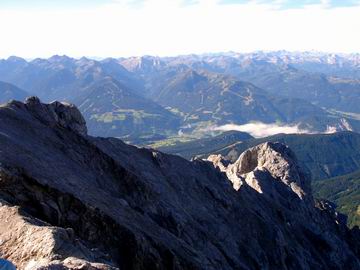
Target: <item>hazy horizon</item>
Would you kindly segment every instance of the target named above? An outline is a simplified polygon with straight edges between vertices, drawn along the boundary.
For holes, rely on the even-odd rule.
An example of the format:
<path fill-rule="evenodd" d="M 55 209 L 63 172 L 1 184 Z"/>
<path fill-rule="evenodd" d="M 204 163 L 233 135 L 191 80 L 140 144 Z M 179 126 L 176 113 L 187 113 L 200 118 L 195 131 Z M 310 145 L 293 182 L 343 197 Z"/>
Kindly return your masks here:
<path fill-rule="evenodd" d="M 84 56 L 92 58 L 124 57 L 148 55 L 159 56 L 171 56 L 233 51 L 244 53 L 256 51 L 309 51 L 313 50 L 328 53 L 360 53 L 360 38 L 358 34 L 360 27 L 360 1 L 309 0 L 298 1 L 278 0 L 176 0 L 172 1 L 158 0 L 95 0 L 91 1 L 77 0 L 72 1 L 64 0 L 47 1 L 41 0 L 28 1 L 20 0 L 5 0 L 0 2 L 0 30 L 2 34 L 2 41 L 0 45 L 0 59 L 14 55 L 29 59 L 40 58 L 47 58 L 53 55 L 66 55 L 76 58 Z"/>
<path fill-rule="evenodd" d="M 58 56 L 61 57 L 68 57 L 72 59 L 79 60 L 82 58 L 86 58 L 91 60 L 100 61 L 111 58 L 114 59 L 118 59 L 125 58 L 123 59 L 132 58 L 144 57 L 165 58 L 173 58 L 191 56 L 200 56 L 215 55 L 238 54 L 244 55 L 248 54 L 265 53 L 267 54 L 284 52 L 285 53 L 293 54 L 297 53 L 302 54 L 310 53 L 324 55 L 334 55 L 343 56 L 356 55 L 360 55 L 360 52 L 356 52 L 348 53 L 329 51 L 330 52 L 324 51 L 320 51 L 314 50 L 310 51 L 308 50 L 300 51 L 278 50 L 256 50 L 247 52 L 233 51 L 222 51 L 216 52 L 194 53 L 182 54 L 166 55 L 160 56 L 162 55 L 152 55 L 148 54 L 124 56 L 120 55 L 113 55 L 100 57 L 100 56 L 83 55 L 79 56 L 74 56 L 63 54 L 54 54 L 49 56 L 43 57 L 36 57 L 30 58 L 24 57 L 20 55 L 10 55 L 6 57 L 0 57 L 0 60 L 6 60 L 12 57 L 17 57 L 25 60 L 28 62 L 38 59 L 47 59 Z"/>

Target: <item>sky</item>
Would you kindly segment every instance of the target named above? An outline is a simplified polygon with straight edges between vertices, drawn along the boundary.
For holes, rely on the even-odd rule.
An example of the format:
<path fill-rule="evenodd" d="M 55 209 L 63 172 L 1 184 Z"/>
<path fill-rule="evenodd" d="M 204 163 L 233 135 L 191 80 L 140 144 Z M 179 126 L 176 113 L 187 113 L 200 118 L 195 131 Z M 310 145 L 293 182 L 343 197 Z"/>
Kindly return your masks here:
<path fill-rule="evenodd" d="M 297 1 L 281 0 L 106 0 L 0 0 L 0 59 L 13 55 L 29 58 L 46 57 L 56 54 L 77 57 L 85 56 L 92 57 L 123 57 L 145 55 L 172 56 L 182 54 L 235 51 L 240 52 L 248 52 L 262 50 L 317 51 L 342 53 L 360 53 L 360 0 L 301 0 Z"/>

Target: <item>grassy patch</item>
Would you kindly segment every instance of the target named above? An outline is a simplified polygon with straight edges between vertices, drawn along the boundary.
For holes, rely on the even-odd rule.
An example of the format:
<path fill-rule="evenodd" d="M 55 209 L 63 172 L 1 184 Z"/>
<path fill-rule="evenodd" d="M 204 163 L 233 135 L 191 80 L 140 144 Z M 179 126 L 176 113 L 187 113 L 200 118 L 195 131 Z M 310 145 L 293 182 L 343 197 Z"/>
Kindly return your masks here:
<path fill-rule="evenodd" d="M 111 112 L 106 112 L 108 113 L 99 114 L 95 114 L 91 115 L 90 119 L 92 120 L 96 120 L 97 122 L 110 123 L 116 121 L 123 121 L 126 119 L 126 115 L 121 113 Z"/>
<path fill-rule="evenodd" d="M 156 149 L 162 147 L 170 146 L 174 146 L 180 143 L 188 142 L 194 140 L 194 138 L 186 136 L 178 136 L 174 137 L 170 137 L 166 139 L 157 141 L 151 144 L 147 145 L 148 147 Z"/>
<path fill-rule="evenodd" d="M 91 115 L 90 119 L 100 122 L 107 123 L 111 123 L 115 121 L 123 121 L 127 119 L 128 118 L 133 119 L 134 123 L 141 123 L 143 119 L 148 118 L 160 118 L 161 116 L 162 115 L 148 113 L 142 110 L 124 109 L 119 109 L 113 112 L 108 112 L 100 114 L 95 114 Z"/>

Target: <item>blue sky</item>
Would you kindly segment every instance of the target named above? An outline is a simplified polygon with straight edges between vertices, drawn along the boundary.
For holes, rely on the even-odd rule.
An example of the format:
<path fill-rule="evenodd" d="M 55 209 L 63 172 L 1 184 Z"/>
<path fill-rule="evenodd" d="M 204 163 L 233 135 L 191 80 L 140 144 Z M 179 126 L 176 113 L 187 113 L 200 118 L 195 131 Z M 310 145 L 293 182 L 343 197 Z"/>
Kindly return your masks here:
<path fill-rule="evenodd" d="M 302 0 L 298 1 L 282 0 L 266 1 L 262 0 L 59 0 L 0 0 L 0 58 L 16 55 L 28 58 L 47 57 L 56 54 L 64 54 L 75 57 L 87 56 L 110 57 L 130 56 L 147 54 L 164 56 L 171 55 L 231 51 L 246 52 L 260 50 L 279 50 L 302 51 L 313 50 L 331 52 L 360 53 L 360 8 L 359 1 L 345 0 L 340 1 L 330 0 Z"/>

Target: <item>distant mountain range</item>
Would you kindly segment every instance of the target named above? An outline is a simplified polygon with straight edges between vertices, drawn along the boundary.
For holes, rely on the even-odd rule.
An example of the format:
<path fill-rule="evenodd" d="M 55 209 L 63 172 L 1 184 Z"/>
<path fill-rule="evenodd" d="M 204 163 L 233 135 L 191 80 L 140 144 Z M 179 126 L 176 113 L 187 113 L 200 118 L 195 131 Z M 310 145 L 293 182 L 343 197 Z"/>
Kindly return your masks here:
<path fill-rule="evenodd" d="M 89 134 L 106 136 L 110 135 L 141 143 L 152 142 L 160 139 L 177 137 L 181 134 L 195 139 L 210 135 L 208 131 L 215 126 L 229 124 L 243 124 L 252 121 L 296 125 L 310 132 L 324 132 L 340 130 L 360 131 L 360 113 L 358 105 L 360 101 L 359 62 L 359 55 L 338 55 L 315 53 L 292 53 L 280 51 L 267 53 L 263 52 L 245 54 L 231 53 L 181 56 L 177 57 L 158 57 L 146 56 L 114 59 L 110 58 L 98 61 L 86 58 L 76 59 L 65 56 L 54 56 L 48 59 L 35 59 L 30 62 L 16 56 L 0 61 L 0 80 L 12 84 L 45 101 L 60 100 L 72 102 L 79 106 L 89 124 Z M 2 95 L 3 101 L 12 98 L 24 99 L 22 95 Z"/>

